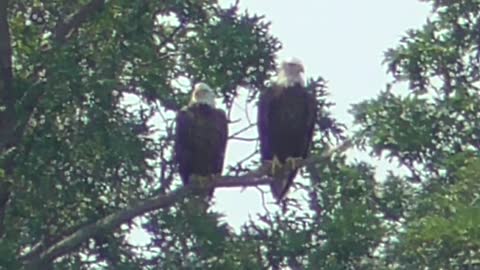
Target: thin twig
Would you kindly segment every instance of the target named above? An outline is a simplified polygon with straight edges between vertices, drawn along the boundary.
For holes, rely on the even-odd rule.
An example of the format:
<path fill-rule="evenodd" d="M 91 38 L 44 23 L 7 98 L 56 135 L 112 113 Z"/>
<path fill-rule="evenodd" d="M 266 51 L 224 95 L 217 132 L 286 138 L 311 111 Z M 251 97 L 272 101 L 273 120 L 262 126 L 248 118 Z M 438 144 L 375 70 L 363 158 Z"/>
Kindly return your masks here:
<path fill-rule="evenodd" d="M 256 127 L 257 123 L 253 123 L 243 128 L 229 136 L 229 139 L 233 137 L 237 136 L 242 133 L 252 128 L 252 127 Z"/>
<path fill-rule="evenodd" d="M 248 107 L 249 101 L 248 103 L 248 98 L 246 98 L 244 107 L 244 111 L 249 125 L 253 124 L 252 123 L 252 122 L 249 115 Z"/>
<path fill-rule="evenodd" d="M 268 213 L 269 213 L 269 211 L 266 205 L 265 194 L 265 192 L 258 186 L 254 187 L 259 191 L 261 196 L 262 206 L 263 207 L 265 212 Z"/>
<path fill-rule="evenodd" d="M 259 152 L 257 151 L 253 151 L 252 153 L 242 159 L 237 162 L 237 164 L 241 164 L 247 161 L 257 154 Z"/>
<path fill-rule="evenodd" d="M 243 141 L 252 142 L 250 141 L 255 141 L 259 138 L 251 138 L 235 137 L 230 137 L 229 139 L 234 140 Z"/>

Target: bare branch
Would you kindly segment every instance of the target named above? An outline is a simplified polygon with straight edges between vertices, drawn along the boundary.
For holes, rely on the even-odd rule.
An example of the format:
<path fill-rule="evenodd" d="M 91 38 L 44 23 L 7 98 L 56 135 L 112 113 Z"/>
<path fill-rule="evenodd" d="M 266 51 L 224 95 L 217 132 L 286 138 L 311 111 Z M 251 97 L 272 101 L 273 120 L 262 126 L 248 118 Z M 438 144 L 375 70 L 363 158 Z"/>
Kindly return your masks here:
<path fill-rule="evenodd" d="M 252 128 L 252 127 L 256 127 L 257 125 L 257 123 L 253 123 L 241 129 L 229 136 L 229 139 L 238 135 L 239 135 L 244 132 Z"/>
<path fill-rule="evenodd" d="M 229 139 L 233 140 L 244 141 L 250 142 L 251 141 L 255 141 L 259 138 L 251 138 L 235 137 L 230 137 Z"/>
<path fill-rule="evenodd" d="M 267 207 L 266 204 L 265 196 L 265 192 L 258 186 L 254 187 L 260 192 L 262 204 L 263 208 L 266 213 L 269 213 L 270 212 Z"/>
<path fill-rule="evenodd" d="M 36 269 L 36 266 L 46 261 L 50 261 L 71 251 L 83 242 L 101 231 L 107 230 L 118 226 L 138 216 L 154 210 L 169 207 L 180 201 L 188 195 L 194 192 L 194 186 L 186 186 L 178 189 L 166 195 L 144 200 L 116 213 L 107 216 L 101 219 L 96 222 L 83 227 L 54 244 L 46 249 L 34 258 L 29 258 L 29 253 L 25 256 L 29 261 L 29 269 Z M 271 183 L 272 179 L 268 177 L 262 177 L 264 171 L 260 174 L 256 171 L 240 177 L 231 177 L 227 176 L 219 178 L 210 184 L 207 188 L 212 187 L 239 187 L 254 186 Z"/>
<path fill-rule="evenodd" d="M 64 22 L 57 25 L 55 31 L 55 35 L 54 40 L 60 43 L 64 43 L 71 33 L 78 28 L 81 24 L 85 22 L 90 15 L 102 9 L 105 4 L 105 0 L 92 0 L 87 4 L 80 9 L 77 13 L 73 14 Z"/>
<path fill-rule="evenodd" d="M 38 254 L 33 254 L 29 253 L 22 258 L 27 264 L 27 269 L 38 269 L 37 266 L 66 254 L 72 251 L 79 245 L 100 232 L 114 228 L 139 216 L 151 211 L 172 206 L 183 199 L 189 194 L 194 193 L 198 187 L 191 185 L 182 187 L 166 195 L 159 196 L 141 201 L 115 213 L 109 215 L 91 224 L 85 226 L 51 245 Z M 269 184 L 274 180 L 266 175 L 269 170 L 268 166 L 262 166 L 256 170 L 241 176 L 223 176 L 215 179 L 205 187 L 205 189 L 225 187 L 249 187 Z M 334 153 L 346 151 L 351 145 L 351 141 L 347 140 L 338 147 L 323 153 L 318 157 L 312 157 L 301 162 L 301 166 L 315 163 L 322 159 L 330 158 Z"/>
<path fill-rule="evenodd" d="M 234 120 L 229 120 L 228 124 L 229 123 L 230 124 L 234 124 L 238 123 L 242 121 L 242 119 L 236 119 Z M 231 119 L 229 115 L 228 119 Z"/>
<path fill-rule="evenodd" d="M 259 152 L 260 151 L 256 150 L 252 152 L 252 153 L 238 161 L 237 164 L 241 164 L 249 160 Z"/>

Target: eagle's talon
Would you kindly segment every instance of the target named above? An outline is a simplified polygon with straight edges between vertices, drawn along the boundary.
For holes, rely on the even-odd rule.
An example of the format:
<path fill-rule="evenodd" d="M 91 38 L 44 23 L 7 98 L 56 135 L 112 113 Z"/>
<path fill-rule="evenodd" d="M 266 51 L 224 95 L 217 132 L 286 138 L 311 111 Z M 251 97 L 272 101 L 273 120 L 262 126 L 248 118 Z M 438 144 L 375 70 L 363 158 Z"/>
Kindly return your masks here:
<path fill-rule="evenodd" d="M 286 163 L 290 170 L 295 170 L 299 168 L 304 159 L 301 157 L 290 157 L 286 159 Z"/>
<path fill-rule="evenodd" d="M 271 172 L 273 176 L 277 175 L 278 172 L 281 171 L 282 167 L 283 167 L 281 162 L 280 161 L 277 157 L 278 156 L 274 156 L 271 167 Z"/>

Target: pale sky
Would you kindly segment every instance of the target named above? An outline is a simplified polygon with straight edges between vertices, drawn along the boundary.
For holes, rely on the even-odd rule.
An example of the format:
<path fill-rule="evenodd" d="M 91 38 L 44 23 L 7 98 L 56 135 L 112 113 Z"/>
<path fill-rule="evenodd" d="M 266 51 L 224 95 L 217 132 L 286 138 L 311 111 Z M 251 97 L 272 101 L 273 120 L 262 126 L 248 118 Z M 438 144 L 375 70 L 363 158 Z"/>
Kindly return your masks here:
<path fill-rule="evenodd" d="M 307 78 L 321 76 L 327 80 L 332 100 L 337 104 L 333 109 L 334 116 L 340 121 L 350 125 L 353 119 L 348 112 L 351 105 L 376 96 L 392 78 L 386 74 L 386 67 L 382 64 L 384 52 L 389 48 L 396 46 L 406 30 L 422 26 L 431 10 L 429 6 L 416 0 L 338 0 L 334 1 L 320 0 L 303 0 L 289 1 L 267 0 L 240 0 L 241 8 L 260 15 L 265 15 L 265 19 L 272 22 L 270 32 L 282 42 L 283 47 L 279 54 L 280 58 L 294 56 L 303 60 Z M 244 189 L 216 189 L 214 210 L 222 212 L 226 215 L 226 221 L 236 229 L 248 220 L 249 215 L 255 218 L 255 214 L 264 212 L 260 192 L 254 188 Z M 248 155 L 256 146 L 250 142 L 229 141 L 226 163 L 230 164 Z M 255 128 L 242 137 L 257 137 Z M 221 4 L 227 6 L 234 1 L 230 0 L 220 0 Z M 270 192 L 267 192 L 266 199 L 271 202 Z M 255 118 L 255 107 L 253 113 L 250 117 Z M 242 117 L 240 112 L 238 117 Z"/>
<path fill-rule="evenodd" d="M 343 123 L 351 124 L 352 118 L 348 112 L 351 105 L 376 96 L 392 78 L 386 74 L 386 67 L 382 64 L 384 52 L 389 48 L 396 46 L 407 29 L 419 27 L 423 25 L 431 9 L 430 6 L 417 0 L 301 0 L 291 1 L 269 0 L 240 0 L 241 8 L 260 15 L 265 15 L 265 19 L 272 22 L 270 32 L 282 42 L 283 48 L 279 53 L 280 58 L 295 56 L 303 61 L 307 78 L 321 76 L 327 80 L 331 98 L 337 104 L 333 109 L 334 116 Z M 256 188 L 242 190 L 235 188 L 224 188 L 215 190 L 213 210 L 223 213 L 227 222 L 237 230 L 248 218 L 264 211 L 260 193 Z M 246 156 L 256 147 L 253 142 L 228 141 L 226 164 L 232 164 Z M 136 242 L 148 241 L 148 236 L 136 229 L 131 235 L 131 239 Z M 255 128 L 242 137 L 257 137 Z M 235 0 L 218 0 L 224 6 L 229 6 Z M 244 122 L 230 127 L 230 133 L 243 126 Z M 250 117 L 254 119 L 256 110 L 253 106 Z M 245 118 L 238 111 L 234 118 Z M 267 191 L 267 200 L 271 201 L 271 194 Z M 353 158 L 363 158 L 357 152 Z"/>

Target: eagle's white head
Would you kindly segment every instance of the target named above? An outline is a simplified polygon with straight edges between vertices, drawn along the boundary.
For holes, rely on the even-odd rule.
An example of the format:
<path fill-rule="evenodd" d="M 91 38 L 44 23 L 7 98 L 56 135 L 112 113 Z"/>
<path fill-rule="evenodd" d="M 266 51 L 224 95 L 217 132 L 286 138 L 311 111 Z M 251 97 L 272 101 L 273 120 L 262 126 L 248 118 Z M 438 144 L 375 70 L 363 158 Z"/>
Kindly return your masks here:
<path fill-rule="evenodd" d="M 303 76 L 304 71 L 304 67 L 302 63 L 298 58 L 293 57 L 283 60 L 278 70 L 278 72 L 276 84 L 280 86 L 287 87 L 292 86 L 296 84 L 300 84 L 301 86 L 305 86 L 305 82 Z"/>
<path fill-rule="evenodd" d="M 286 87 L 292 86 L 298 83 L 302 86 L 305 86 L 305 81 L 303 78 L 303 72 L 306 72 L 300 59 L 293 57 L 285 59 L 280 65 L 280 67 L 278 70 L 277 85 L 281 86 Z"/>
<path fill-rule="evenodd" d="M 206 104 L 212 107 L 215 107 L 215 95 L 213 91 L 206 83 L 201 82 L 196 84 L 195 83 L 194 89 L 191 96 L 190 105 L 198 103 Z"/>

